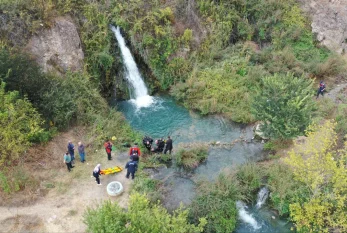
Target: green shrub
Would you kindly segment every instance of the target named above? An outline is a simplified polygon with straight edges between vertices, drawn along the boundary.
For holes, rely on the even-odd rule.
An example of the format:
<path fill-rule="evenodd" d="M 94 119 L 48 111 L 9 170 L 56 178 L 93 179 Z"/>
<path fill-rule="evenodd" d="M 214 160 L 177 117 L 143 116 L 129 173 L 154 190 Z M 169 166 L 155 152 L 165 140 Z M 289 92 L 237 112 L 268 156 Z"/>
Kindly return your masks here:
<path fill-rule="evenodd" d="M 0 135 L 0 166 L 4 165 L 8 165 L 22 157 L 24 152 L 31 146 L 31 140 L 41 134 L 43 130 L 41 126 L 43 122 L 40 116 L 27 99 L 21 99 L 18 92 L 13 91 L 11 92 L 5 92 L 5 83 L 0 83 L 0 128 L 1 126 Z"/>
<path fill-rule="evenodd" d="M 303 183 L 296 181 L 293 173 L 289 167 L 283 164 L 279 163 L 274 164 L 267 167 L 261 168 L 266 171 L 266 174 L 268 178 L 267 185 L 270 190 L 270 199 L 272 207 L 278 211 L 280 215 L 289 217 L 290 209 L 289 207 L 291 203 L 299 202 L 303 202 L 309 198 L 310 194 L 309 190 Z"/>
<path fill-rule="evenodd" d="M 181 149 L 174 155 L 176 160 L 176 164 L 177 166 L 181 166 L 187 169 L 191 169 L 196 168 L 199 164 L 200 163 L 206 160 L 208 155 L 208 147 L 203 145 L 196 145 L 192 148 L 186 149 Z"/>
<path fill-rule="evenodd" d="M 195 233 L 202 232 L 206 222 L 205 218 L 201 218 L 197 226 L 188 223 L 187 219 L 188 211 L 181 208 L 175 211 L 172 215 L 167 212 L 167 210 L 158 204 L 151 205 L 145 196 L 135 193 L 130 196 L 130 203 L 127 211 L 119 207 L 117 203 L 112 203 L 108 201 L 104 203 L 96 209 L 88 208 L 84 216 L 84 221 L 87 226 L 87 232 L 99 233 L 97 232 L 110 233 L 116 232 L 123 233 L 139 232 L 148 233 L 173 233 L 177 232 L 186 233 Z"/>
<path fill-rule="evenodd" d="M 131 193 L 136 193 L 145 194 L 148 199 L 151 203 L 156 203 L 161 200 L 162 200 L 162 196 L 159 185 L 160 185 L 160 181 L 152 179 L 146 174 L 143 171 L 139 170 L 136 174 L 136 175 L 133 186 L 132 187 L 133 192 Z"/>
<path fill-rule="evenodd" d="M 263 85 L 261 89 L 254 99 L 252 107 L 252 111 L 258 121 L 259 120 L 263 122 L 261 129 L 266 137 L 277 139 L 289 139 L 303 134 L 305 130 L 311 122 L 312 114 L 315 109 L 315 104 L 313 100 L 312 81 L 304 78 L 297 78 L 293 76 L 294 75 L 289 73 L 285 75 L 276 74 L 273 76 L 268 76 L 263 79 Z"/>
<path fill-rule="evenodd" d="M 259 189 L 263 183 L 262 179 L 265 176 L 263 168 L 255 163 L 248 163 L 242 165 L 237 168 L 235 176 L 240 186 L 240 191 L 242 194 L 244 199 L 246 198 L 251 201 L 254 196 L 253 196 Z"/>
<path fill-rule="evenodd" d="M 196 224 L 202 216 L 207 218 L 207 224 L 204 231 L 205 233 L 220 232 L 231 232 L 235 229 L 237 221 L 237 211 L 235 202 L 243 198 L 240 194 L 240 186 L 235 178 L 232 175 L 220 174 L 215 183 L 207 182 L 201 182 L 198 188 L 198 193 L 196 198 L 192 202 L 190 206 L 190 211 L 189 215 L 192 222 Z"/>

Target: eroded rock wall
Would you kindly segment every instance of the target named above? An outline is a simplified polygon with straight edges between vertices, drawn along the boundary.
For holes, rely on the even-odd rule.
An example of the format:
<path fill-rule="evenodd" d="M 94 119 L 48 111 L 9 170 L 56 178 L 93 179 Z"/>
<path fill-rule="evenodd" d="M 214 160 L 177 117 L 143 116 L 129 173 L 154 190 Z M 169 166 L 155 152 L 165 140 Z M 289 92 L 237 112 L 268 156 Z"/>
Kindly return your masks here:
<path fill-rule="evenodd" d="M 27 48 L 31 54 L 33 54 L 37 62 L 42 68 L 44 72 L 54 72 L 59 74 L 63 74 L 69 70 L 74 71 L 79 71 L 83 69 L 83 64 L 84 54 L 82 49 L 81 42 L 77 29 L 75 25 L 69 17 L 60 17 L 55 19 L 54 18 L 53 26 L 48 29 L 44 29 L 33 36 L 28 43 Z"/>
<path fill-rule="evenodd" d="M 335 51 L 341 54 L 346 54 L 347 50 L 347 0 L 299 0 L 302 4 L 304 11 L 308 13 L 312 20 L 312 30 L 317 36 L 318 41 L 323 45 L 324 45 L 331 50 Z"/>

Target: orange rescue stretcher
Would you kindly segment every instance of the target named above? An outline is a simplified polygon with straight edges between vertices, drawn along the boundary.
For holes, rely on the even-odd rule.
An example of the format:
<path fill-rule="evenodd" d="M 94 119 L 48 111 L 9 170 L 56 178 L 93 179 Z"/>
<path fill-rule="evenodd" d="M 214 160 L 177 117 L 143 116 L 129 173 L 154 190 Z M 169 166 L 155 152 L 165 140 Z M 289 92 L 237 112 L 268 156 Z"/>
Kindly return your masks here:
<path fill-rule="evenodd" d="M 116 166 L 112 168 L 103 169 L 105 170 L 100 170 L 100 174 L 103 175 L 105 175 L 117 173 L 122 171 L 124 169 L 118 166 Z"/>

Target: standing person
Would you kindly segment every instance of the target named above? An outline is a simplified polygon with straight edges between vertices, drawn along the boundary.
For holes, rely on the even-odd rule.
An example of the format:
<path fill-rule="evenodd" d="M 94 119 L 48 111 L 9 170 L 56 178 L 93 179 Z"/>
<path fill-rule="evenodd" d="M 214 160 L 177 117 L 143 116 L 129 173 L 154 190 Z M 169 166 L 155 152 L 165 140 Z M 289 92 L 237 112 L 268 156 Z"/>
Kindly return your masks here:
<path fill-rule="evenodd" d="M 111 151 L 112 153 L 112 143 L 108 140 L 106 140 L 104 144 L 105 149 L 108 156 L 108 160 L 112 160 Z"/>
<path fill-rule="evenodd" d="M 64 162 L 67 166 L 68 171 L 70 172 L 71 170 L 71 168 L 75 167 L 73 166 L 72 166 L 71 162 L 71 160 L 72 162 L 71 157 L 68 151 L 64 154 Z"/>
<path fill-rule="evenodd" d="M 322 81 L 321 81 L 318 89 L 316 99 L 318 98 L 320 94 L 323 96 L 324 96 L 324 92 L 326 87 L 324 82 Z"/>
<path fill-rule="evenodd" d="M 93 175 L 96 179 L 97 185 L 101 185 L 99 175 L 100 177 L 101 167 L 100 169 L 101 165 L 102 164 L 98 164 L 98 166 L 97 164 L 93 171 Z"/>
<path fill-rule="evenodd" d="M 172 141 L 172 139 L 170 137 L 169 135 L 168 138 L 166 142 L 164 153 L 165 155 L 168 150 L 170 155 L 173 148 Z"/>
<path fill-rule="evenodd" d="M 78 151 L 80 156 L 80 160 L 83 164 L 85 161 L 85 148 L 83 144 L 81 143 L 83 142 L 78 142 Z"/>
<path fill-rule="evenodd" d="M 74 148 L 75 150 L 74 146 L 70 140 L 68 143 L 68 144 L 67 148 L 69 153 L 71 157 L 71 163 L 73 164 L 75 159 L 74 152 Z"/>
<path fill-rule="evenodd" d="M 129 152 L 129 156 L 132 157 L 134 161 L 139 161 L 139 156 L 141 156 L 141 153 L 140 148 L 139 148 L 137 143 L 135 142 L 133 147 L 130 148 Z"/>
<path fill-rule="evenodd" d="M 132 177 L 133 180 L 135 176 L 135 171 L 136 173 L 137 169 L 138 166 L 136 161 L 133 161 L 133 157 L 130 157 L 130 161 L 128 162 L 127 163 L 125 167 L 127 170 L 126 178 L 129 178 L 130 173 Z"/>

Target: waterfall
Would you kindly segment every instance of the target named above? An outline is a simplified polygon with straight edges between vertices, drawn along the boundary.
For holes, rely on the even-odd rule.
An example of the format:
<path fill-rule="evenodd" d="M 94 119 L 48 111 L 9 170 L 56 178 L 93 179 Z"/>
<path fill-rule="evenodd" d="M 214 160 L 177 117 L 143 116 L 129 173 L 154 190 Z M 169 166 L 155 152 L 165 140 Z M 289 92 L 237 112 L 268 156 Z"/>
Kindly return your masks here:
<path fill-rule="evenodd" d="M 246 210 L 247 206 L 242 202 L 241 201 L 237 201 L 236 204 L 238 210 L 239 218 L 244 222 L 250 225 L 256 230 L 261 228 L 261 227 L 251 214 L 249 214 Z"/>
<path fill-rule="evenodd" d="M 267 199 L 269 194 L 269 190 L 265 187 L 264 187 L 262 188 L 261 188 L 258 194 L 257 202 L 256 207 L 259 208 L 264 204 Z"/>
<path fill-rule="evenodd" d="M 119 27 L 115 28 L 114 26 L 111 26 L 111 29 L 114 33 L 118 42 L 121 52 L 124 64 L 126 74 L 126 78 L 129 84 L 130 93 L 131 101 L 135 103 L 138 108 L 150 106 L 153 102 L 153 98 L 148 95 L 148 91 L 146 86 L 142 78 L 138 69 L 135 61 L 128 47 L 126 46 L 125 41 L 121 34 Z"/>

